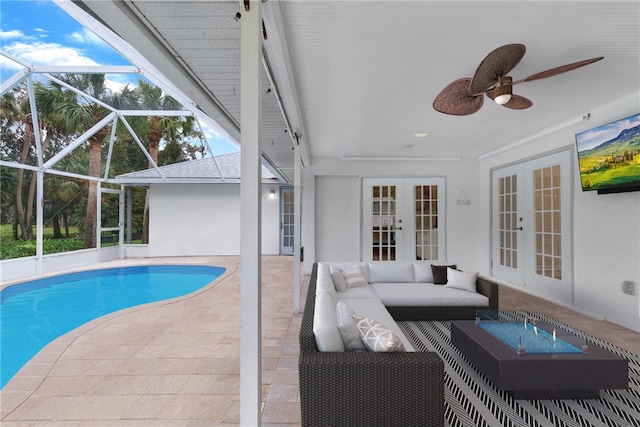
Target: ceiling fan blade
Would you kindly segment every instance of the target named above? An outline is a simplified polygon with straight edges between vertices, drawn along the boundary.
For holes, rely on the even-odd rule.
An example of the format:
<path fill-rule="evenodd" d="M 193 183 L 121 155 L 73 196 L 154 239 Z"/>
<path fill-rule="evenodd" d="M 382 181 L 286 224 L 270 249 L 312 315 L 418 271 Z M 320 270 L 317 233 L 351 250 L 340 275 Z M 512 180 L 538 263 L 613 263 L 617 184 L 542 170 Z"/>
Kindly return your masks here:
<path fill-rule="evenodd" d="M 506 76 L 520 61 L 523 57 L 526 51 L 525 45 L 519 44 L 510 44 L 495 49 L 486 56 L 479 65 L 471 82 L 469 89 L 472 94 L 476 95 L 481 94 L 490 89 L 497 81 L 499 77 Z"/>
<path fill-rule="evenodd" d="M 506 103 L 501 105 L 511 109 L 520 110 L 528 108 L 534 105 L 532 101 L 520 95 L 512 94 L 511 99 Z M 493 101 L 494 97 L 493 90 L 489 90 L 491 91 L 486 92 L 487 97 L 491 98 Z"/>
<path fill-rule="evenodd" d="M 460 116 L 467 115 L 477 112 L 483 106 L 483 96 L 473 96 L 469 90 L 470 78 L 463 78 L 455 81 L 446 86 L 437 96 L 434 100 L 433 104 L 433 108 L 441 113 Z"/>
<path fill-rule="evenodd" d="M 505 104 L 502 106 L 512 109 L 520 110 L 529 108 L 533 105 L 532 101 L 524 97 L 517 95 L 512 95 L 511 99 Z"/>
<path fill-rule="evenodd" d="M 564 65 L 550 69 L 534 74 L 516 82 L 513 84 L 536 80 L 554 76 L 585 66 L 601 60 L 605 57 L 597 57 L 573 63 Z"/>

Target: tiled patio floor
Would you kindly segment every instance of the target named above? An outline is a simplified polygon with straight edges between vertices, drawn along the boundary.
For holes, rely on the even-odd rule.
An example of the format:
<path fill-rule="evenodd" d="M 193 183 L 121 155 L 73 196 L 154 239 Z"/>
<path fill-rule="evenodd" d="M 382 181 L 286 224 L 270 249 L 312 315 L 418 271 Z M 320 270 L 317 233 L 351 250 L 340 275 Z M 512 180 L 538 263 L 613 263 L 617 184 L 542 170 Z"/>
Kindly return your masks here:
<path fill-rule="evenodd" d="M 227 267 L 226 274 L 205 289 L 189 297 L 127 310 L 94 321 L 62 337 L 49 345 L 22 369 L 3 390 L 0 395 L 2 426 L 217 426 L 239 425 L 239 359 L 240 355 L 239 282 L 238 257 L 209 257 L 182 259 L 155 259 L 153 263 L 196 263 Z M 297 338 L 301 315 L 293 315 L 293 257 L 264 257 L 263 268 L 263 362 L 263 426 L 299 425 L 300 416 L 297 371 L 298 343 Z M 108 266 L 137 264 L 141 261 L 110 262 Z"/>
<path fill-rule="evenodd" d="M 153 263 L 195 263 L 227 267 L 227 273 L 207 288 L 189 297 L 127 310 L 96 320 L 60 338 L 49 345 L 21 370 L 0 394 L 1 426 L 6 427 L 41 426 L 230 426 L 239 424 L 239 285 L 238 256 L 144 260 Z M 298 350 L 297 338 L 301 316 L 293 313 L 293 257 L 264 257 L 262 270 L 263 325 L 263 407 L 262 426 L 294 426 L 300 424 L 300 413 L 297 368 Z M 640 334 L 610 323 L 592 319 L 505 287 L 500 287 L 501 309 L 536 309 L 599 336 L 619 346 L 640 354 Z M 129 260 L 108 264 L 113 266 L 138 264 L 143 261 Z"/>

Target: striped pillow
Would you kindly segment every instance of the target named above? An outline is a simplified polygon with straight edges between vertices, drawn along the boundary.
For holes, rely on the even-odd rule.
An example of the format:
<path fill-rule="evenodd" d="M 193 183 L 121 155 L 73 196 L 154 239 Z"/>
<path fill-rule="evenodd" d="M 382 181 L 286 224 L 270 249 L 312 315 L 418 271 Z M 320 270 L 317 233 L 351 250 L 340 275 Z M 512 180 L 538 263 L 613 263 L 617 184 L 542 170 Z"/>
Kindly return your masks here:
<path fill-rule="evenodd" d="M 368 283 L 364 277 L 362 271 L 358 265 L 351 267 L 340 269 L 346 283 L 347 289 L 350 288 L 364 286 L 368 286 Z"/>

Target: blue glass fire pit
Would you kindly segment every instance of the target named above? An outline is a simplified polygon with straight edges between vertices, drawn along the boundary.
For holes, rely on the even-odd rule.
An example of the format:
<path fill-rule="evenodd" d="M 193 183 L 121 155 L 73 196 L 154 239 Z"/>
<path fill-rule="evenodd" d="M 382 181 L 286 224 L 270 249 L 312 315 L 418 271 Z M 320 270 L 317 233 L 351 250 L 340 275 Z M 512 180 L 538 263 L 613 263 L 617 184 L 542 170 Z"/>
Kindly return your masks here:
<path fill-rule="evenodd" d="M 588 352 L 586 346 L 577 346 L 568 342 L 567 339 L 576 337 L 557 329 L 551 325 L 522 315 L 520 319 L 515 319 L 519 315 L 511 312 L 509 316 L 505 316 L 505 312 L 487 311 L 478 311 L 476 321 L 479 326 L 496 337 L 519 353 L 538 354 L 576 354 Z"/>

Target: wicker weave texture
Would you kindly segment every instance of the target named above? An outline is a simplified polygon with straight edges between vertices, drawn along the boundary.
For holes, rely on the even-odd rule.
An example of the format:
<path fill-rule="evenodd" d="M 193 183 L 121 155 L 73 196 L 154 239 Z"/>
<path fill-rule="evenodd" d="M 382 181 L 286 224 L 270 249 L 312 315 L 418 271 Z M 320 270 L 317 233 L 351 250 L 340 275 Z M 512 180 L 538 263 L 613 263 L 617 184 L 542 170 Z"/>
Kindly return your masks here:
<path fill-rule="evenodd" d="M 299 371 L 302 426 L 444 426 L 444 362 L 435 352 L 382 353 L 356 352 L 318 352 L 313 333 L 313 320 L 315 304 L 315 287 L 317 268 L 315 264 L 312 274 L 299 336 L 300 345 Z"/>

